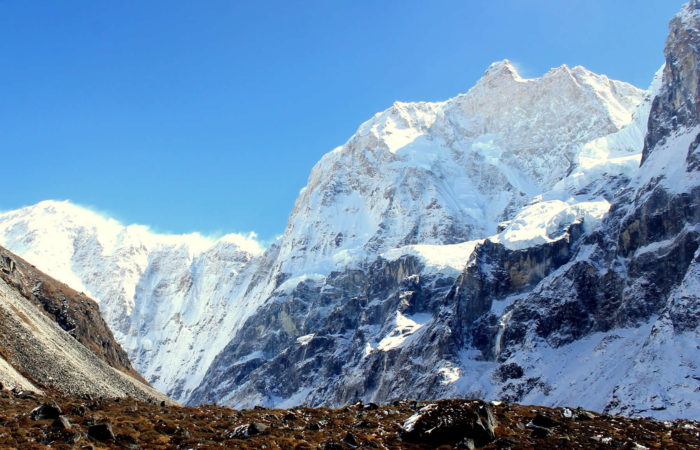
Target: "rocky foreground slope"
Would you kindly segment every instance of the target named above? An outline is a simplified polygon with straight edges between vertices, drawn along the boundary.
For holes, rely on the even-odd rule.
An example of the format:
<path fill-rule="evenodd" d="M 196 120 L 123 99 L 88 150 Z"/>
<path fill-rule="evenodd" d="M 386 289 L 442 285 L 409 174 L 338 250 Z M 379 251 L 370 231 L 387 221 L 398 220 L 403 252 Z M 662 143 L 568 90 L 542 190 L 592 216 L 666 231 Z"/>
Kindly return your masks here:
<path fill-rule="evenodd" d="M 72 395 L 85 395 L 113 397 L 131 397 L 143 400 L 172 402 L 165 396 L 149 386 L 132 368 L 124 351 L 115 340 L 99 313 L 99 308 L 92 300 L 45 275 L 20 258 L 0 247 L 0 383 L 7 387 L 37 393 L 52 391 Z"/>
<path fill-rule="evenodd" d="M 700 449 L 700 424 L 694 421 L 680 420 L 665 422 L 609 416 L 574 408 L 546 408 L 504 403 L 487 403 L 476 400 L 446 400 L 429 403 L 399 401 L 389 405 L 357 404 L 339 409 L 298 407 L 290 409 L 274 409 L 260 408 L 238 411 L 214 405 L 191 407 L 164 406 L 127 399 L 120 400 L 87 399 L 52 396 L 29 398 L 4 390 L 0 392 L 0 448 L 73 448 L 90 445 L 100 448 L 266 448 L 335 450 L 357 448 L 434 448 L 441 445 L 453 447 L 497 449 L 512 448 L 561 448 Z"/>

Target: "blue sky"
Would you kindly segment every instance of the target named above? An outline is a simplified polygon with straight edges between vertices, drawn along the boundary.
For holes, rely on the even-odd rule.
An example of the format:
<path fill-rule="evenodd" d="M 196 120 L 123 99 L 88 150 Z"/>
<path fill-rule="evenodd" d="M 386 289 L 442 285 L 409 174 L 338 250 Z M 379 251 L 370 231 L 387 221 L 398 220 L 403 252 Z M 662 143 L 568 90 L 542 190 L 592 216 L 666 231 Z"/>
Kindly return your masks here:
<path fill-rule="evenodd" d="M 491 62 L 509 57 L 525 76 L 538 76 L 559 64 L 578 65 L 645 88 L 662 62 L 668 21 L 684 2 L 671 0 L 644 0 L 362 1 L 59 1 L 0 1 L 0 147 L 3 165 L 0 210 L 13 209 L 47 199 L 65 199 L 103 211 L 123 222 L 148 224 L 156 231 L 217 233 L 255 231 L 265 240 L 282 232 L 299 190 L 305 185 L 310 169 L 323 154 L 344 143 L 363 121 L 397 101 L 442 100 L 468 90 Z"/>

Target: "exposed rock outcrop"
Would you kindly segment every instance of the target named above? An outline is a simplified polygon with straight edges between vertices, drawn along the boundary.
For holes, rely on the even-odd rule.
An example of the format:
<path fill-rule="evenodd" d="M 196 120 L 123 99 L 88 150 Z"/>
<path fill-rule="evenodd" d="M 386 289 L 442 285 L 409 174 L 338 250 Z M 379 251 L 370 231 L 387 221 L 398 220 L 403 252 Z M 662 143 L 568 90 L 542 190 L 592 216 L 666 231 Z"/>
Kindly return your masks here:
<path fill-rule="evenodd" d="M 0 380 L 3 385 L 18 389 L 28 389 L 40 394 L 55 391 L 71 395 L 89 395 L 97 397 L 132 397 L 137 399 L 170 403 L 174 403 L 134 375 L 126 357 L 120 361 L 118 356 L 124 352 L 113 339 L 93 302 L 34 269 L 19 258 L 3 250 L 4 270 L 0 279 Z M 43 418 L 56 418 L 62 413 L 59 407 L 49 403 L 38 408 L 32 414 L 39 420 Z M 78 340 L 78 335 L 84 341 L 86 346 Z M 60 309 L 55 309 L 56 305 L 61 305 Z"/>
<path fill-rule="evenodd" d="M 101 316 L 99 306 L 93 300 L 45 274 L 18 256 L 0 246 L 0 278 L 13 286 L 26 298 L 36 305 L 50 317 L 64 330 L 110 365 L 128 374 L 145 383 L 145 381 L 133 368 L 126 353 L 115 339 L 105 320 Z"/>

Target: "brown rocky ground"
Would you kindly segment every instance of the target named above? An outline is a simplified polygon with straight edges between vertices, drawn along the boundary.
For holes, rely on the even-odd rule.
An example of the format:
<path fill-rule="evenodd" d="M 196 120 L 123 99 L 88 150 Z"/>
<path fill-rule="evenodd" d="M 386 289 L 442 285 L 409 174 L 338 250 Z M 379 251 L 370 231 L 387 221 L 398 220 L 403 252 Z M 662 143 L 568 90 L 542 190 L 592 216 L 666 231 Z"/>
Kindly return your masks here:
<path fill-rule="evenodd" d="M 445 400 L 433 403 L 405 401 L 383 406 L 358 404 L 337 410 L 301 407 L 283 410 L 261 408 L 239 411 L 212 405 L 196 407 L 164 406 L 127 399 L 68 398 L 57 394 L 41 397 L 28 393 L 4 390 L 0 394 L 0 448 L 92 448 L 319 448 L 332 449 L 355 448 L 426 448 L 443 446 L 468 448 L 481 445 L 485 448 L 617 448 L 636 449 L 649 448 L 682 449 L 700 448 L 700 423 L 681 419 L 671 422 L 615 417 L 571 409 L 536 407 L 502 403 L 490 404 L 474 400 Z"/>

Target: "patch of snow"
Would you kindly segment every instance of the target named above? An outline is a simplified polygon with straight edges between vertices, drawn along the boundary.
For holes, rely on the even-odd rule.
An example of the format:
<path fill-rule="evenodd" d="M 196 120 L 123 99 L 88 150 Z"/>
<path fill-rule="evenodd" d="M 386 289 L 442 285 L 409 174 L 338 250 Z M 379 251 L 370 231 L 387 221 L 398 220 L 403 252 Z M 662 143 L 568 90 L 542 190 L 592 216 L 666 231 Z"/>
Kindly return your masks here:
<path fill-rule="evenodd" d="M 417 256 L 425 265 L 423 273 L 430 273 L 443 272 L 454 275 L 458 274 L 465 268 L 466 264 L 474 249 L 482 240 L 476 240 L 456 244 L 442 245 L 416 244 L 392 249 L 380 255 L 388 261 L 394 261 L 406 255 Z"/>
<path fill-rule="evenodd" d="M 305 346 L 309 344 L 314 337 L 315 335 L 313 332 L 312 334 L 308 334 L 297 338 L 296 340 L 300 345 Z"/>
<path fill-rule="evenodd" d="M 426 313 L 422 313 L 406 316 L 397 311 L 396 315 L 394 328 L 377 344 L 376 349 L 383 351 L 388 351 L 400 347 L 404 342 L 408 338 L 420 329 L 433 318 L 432 314 Z"/>

